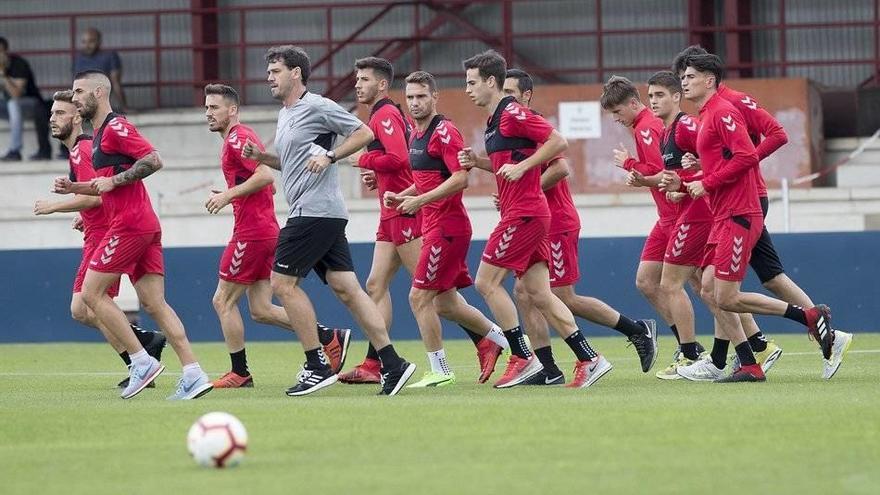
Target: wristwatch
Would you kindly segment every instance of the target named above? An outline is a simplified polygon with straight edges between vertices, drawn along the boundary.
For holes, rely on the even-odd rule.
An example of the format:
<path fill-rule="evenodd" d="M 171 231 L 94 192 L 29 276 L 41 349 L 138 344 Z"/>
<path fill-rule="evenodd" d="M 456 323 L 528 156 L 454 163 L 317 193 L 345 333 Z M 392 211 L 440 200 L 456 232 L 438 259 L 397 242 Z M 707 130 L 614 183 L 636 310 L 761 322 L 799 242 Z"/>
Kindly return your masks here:
<path fill-rule="evenodd" d="M 330 163 L 335 163 L 337 159 L 336 154 L 334 150 L 329 150 L 324 154 L 330 159 Z"/>

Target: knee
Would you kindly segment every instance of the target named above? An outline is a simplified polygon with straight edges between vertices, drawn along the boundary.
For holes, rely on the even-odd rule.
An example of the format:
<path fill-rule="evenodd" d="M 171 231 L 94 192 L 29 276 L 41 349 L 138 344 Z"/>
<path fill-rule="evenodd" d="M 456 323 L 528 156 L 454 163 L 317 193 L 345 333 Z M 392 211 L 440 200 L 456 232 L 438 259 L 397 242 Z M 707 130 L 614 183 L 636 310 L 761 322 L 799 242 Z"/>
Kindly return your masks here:
<path fill-rule="evenodd" d="M 285 299 L 289 297 L 292 293 L 294 288 L 291 284 L 284 281 L 278 278 L 272 277 L 270 280 L 270 286 L 274 295 L 281 299 Z"/>
<path fill-rule="evenodd" d="M 215 294 L 212 300 L 213 307 L 218 314 L 226 314 L 231 310 L 232 306 L 227 299 L 220 294 Z"/>
<path fill-rule="evenodd" d="M 636 282 L 636 286 L 639 291 L 646 297 L 653 297 L 657 290 L 657 286 L 654 282 L 650 280 L 645 277 L 637 277 Z"/>
<path fill-rule="evenodd" d="M 494 283 L 490 280 L 486 278 L 478 277 L 475 282 L 475 286 L 476 290 L 480 293 L 483 298 L 491 297 L 498 288 L 498 285 Z"/>
<path fill-rule="evenodd" d="M 783 284 L 783 274 L 778 274 L 772 278 L 762 283 L 763 287 L 764 287 L 771 292 L 776 293 L 782 288 Z"/>
<path fill-rule="evenodd" d="M 160 312 L 166 305 L 164 298 L 160 297 L 155 298 L 151 298 L 145 299 L 140 301 L 141 305 L 141 309 L 148 314 L 152 316 Z"/>
<path fill-rule="evenodd" d="M 327 283 L 339 301 L 345 305 L 351 304 L 354 300 L 356 291 L 360 288 L 345 284 L 346 283 L 332 282 Z"/>
<path fill-rule="evenodd" d="M 71 313 L 71 317 L 75 320 L 81 323 L 87 323 L 89 319 L 88 309 L 84 302 L 77 303 L 72 303 L 70 309 Z"/>
<path fill-rule="evenodd" d="M 514 284 L 514 296 L 517 302 L 522 303 L 527 303 L 529 299 L 529 295 L 522 283 L 518 282 Z"/>
<path fill-rule="evenodd" d="M 373 297 L 386 291 L 387 289 L 386 285 L 382 281 L 378 279 L 373 277 L 369 277 L 366 282 L 365 286 L 367 294 Z"/>
<path fill-rule="evenodd" d="M 265 308 L 261 306 L 251 307 L 250 312 L 251 319 L 255 322 L 263 324 L 268 324 L 272 323 L 273 319 L 272 319 L 269 311 Z"/>
<path fill-rule="evenodd" d="M 680 284 L 674 283 L 667 281 L 662 281 L 657 288 L 657 290 L 665 299 L 675 294 L 682 288 Z"/>
<path fill-rule="evenodd" d="M 419 311 L 424 309 L 432 304 L 432 299 L 427 291 L 416 289 L 411 289 L 409 296 L 409 301 L 410 305 L 414 311 Z M 439 310 L 439 306 L 435 301 L 434 306 Z"/>

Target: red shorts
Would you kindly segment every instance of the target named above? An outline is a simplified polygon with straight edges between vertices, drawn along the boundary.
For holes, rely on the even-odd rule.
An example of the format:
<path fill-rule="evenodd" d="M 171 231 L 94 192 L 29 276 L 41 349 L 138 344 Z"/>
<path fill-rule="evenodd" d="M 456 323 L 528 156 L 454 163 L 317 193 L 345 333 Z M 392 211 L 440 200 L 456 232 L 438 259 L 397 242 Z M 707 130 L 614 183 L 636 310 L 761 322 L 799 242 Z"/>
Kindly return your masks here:
<path fill-rule="evenodd" d="M 549 241 L 551 253 L 550 280 L 551 287 L 561 287 L 575 284 L 579 279 L 578 245 L 579 237 L 579 229 L 549 235 Z"/>
<path fill-rule="evenodd" d="M 380 220 L 376 236 L 376 242 L 393 242 L 395 246 L 405 244 L 417 238 L 421 237 L 421 215 L 413 216 L 405 216 L 401 215 L 385 220 Z"/>
<path fill-rule="evenodd" d="M 161 232 L 141 234 L 118 235 L 110 231 L 105 236 L 98 245 L 90 262 L 89 269 L 97 272 L 123 274 L 128 274 L 131 282 L 135 283 L 146 274 L 155 274 L 164 275 L 164 266 L 161 241 Z"/>
<path fill-rule="evenodd" d="M 711 265 L 715 267 L 715 278 L 728 281 L 740 281 L 744 280 L 753 248 L 760 237 L 763 230 L 763 218 L 761 214 L 730 217 L 715 222 L 707 244 L 703 264 L 704 268 Z"/>
<path fill-rule="evenodd" d="M 277 241 L 277 237 L 271 239 L 239 241 L 235 238 L 231 239 L 224 251 L 219 264 L 219 278 L 228 282 L 249 285 L 257 281 L 270 279 Z"/>
<path fill-rule="evenodd" d="M 664 262 L 664 257 L 674 223 L 662 224 L 657 221 L 646 239 L 640 259 L 641 261 L 658 262 Z"/>
<path fill-rule="evenodd" d="M 73 293 L 80 293 L 82 290 L 82 286 L 85 276 L 95 252 L 103 237 L 96 238 L 89 238 L 84 242 L 81 261 L 76 274 L 73 286 Z M 117 297 L 119 293 L 120 281 L 118 280 L 108 288 L 107 293 L 111 298 Z"/>
<path fill-rule="evenodd" d="M 494 266 L 510 269 L 515 273 L 516 277 L 520 277 L 533 265 L 540 262 L 550 262 L 550 250 L 548 234 L 550 222 L 550 217 L 517 217 L 509 219 L 502 218 L 490 236 L 482 256 L 483 261 Z"/>
<path fill-rule="evenodd" d="M 459 289 L 471 286 L 473 282 L 470 276 L 466 262 L 467 254 L 471 238 L 470 234 L 463 236 L 444 236 L 424 238 L 418 263 L 414 273 L 412 286 L 417 289 L 443 291 L 455 288 Z"/>
<path fill-rule="evenodd" d="M 700 267 L 703 261 L 708 240 L 713 224 L 710 220 L 692 223 L 687 218 L 680 218 L 671 231 L 672 233 L 667 245 L 664 262 L 674 265 Z"/>

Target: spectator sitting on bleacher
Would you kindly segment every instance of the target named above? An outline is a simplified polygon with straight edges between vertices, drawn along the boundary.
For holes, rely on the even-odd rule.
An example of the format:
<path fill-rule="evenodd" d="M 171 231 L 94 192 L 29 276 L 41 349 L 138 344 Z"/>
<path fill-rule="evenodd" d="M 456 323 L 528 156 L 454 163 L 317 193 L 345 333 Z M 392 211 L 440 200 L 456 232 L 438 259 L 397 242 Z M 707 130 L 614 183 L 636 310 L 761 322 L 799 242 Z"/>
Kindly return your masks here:
<path fill-rule="evenodd" d="M 129 110 L 121 81 L 122 67 L 121 59 L 117 51 L 106 51 L 101 49 L 102 35 L 98 29 L 91 27 L 84 31 L 80 39 L 80 45 L 81 51 L 76 54 L 73 65 L 73 75 L 89 70 L 99 70 L 106 74 L 111 82 L 111 98 L 116 98 L 112 107 L 121 113 L 129 113 Z"/>
<path fill-rule="evenodd" d="M 39 149 L 37 153 L 28 158 L 32 160 L 46 160 L 51 159 L 51 146 L 49 140 L 49 107 L 43 99 L 36 84 L 34 75 L 28 62 L 20 56 L 9 53 L 8 41 L 0 36 L 0 91 L 0 101 L 0 118 L 8 120 L 10 127 L 10 142 L 8 151 L 0 160 L 5 161 L 20 161 L 22 157 L 23 112 L 27 112 L 33 116 Z"/>

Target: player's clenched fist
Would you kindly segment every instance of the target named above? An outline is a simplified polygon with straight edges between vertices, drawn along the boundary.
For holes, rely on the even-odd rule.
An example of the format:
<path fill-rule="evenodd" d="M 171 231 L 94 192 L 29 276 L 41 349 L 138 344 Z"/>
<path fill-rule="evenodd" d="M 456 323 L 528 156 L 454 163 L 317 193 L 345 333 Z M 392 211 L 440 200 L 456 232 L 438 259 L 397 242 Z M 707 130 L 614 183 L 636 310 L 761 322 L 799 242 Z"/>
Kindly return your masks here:
<path fill-rule="evenodd" d="M 476 166 L 476 155 L 470 147 L 467 147 L 458 152 L 458 160 L 461 167 L 466 170 L 469 170 Z"/>
<path fill-rule="evenodd" d="M 97 192 L 102 194 L 108 192 L 112 191 L 115 187 L 112 177 L 103 177 L 99 178 L 96 178 L 91 181 L 91 187 Z"/>
<path fill-rule="evenodd" d="M 242 148 L 242 157 L 248 159 L 255 160 L 259 160 L 260 155 L 260 151 L 258 147 L 248 139 Z"/>
<path fill-rule="evenodd" d="M 67 194 L 71 193 L 72 181 L 67 177 L 58 177 L 55 178 L 52 192 L 60 194 Z"/>

